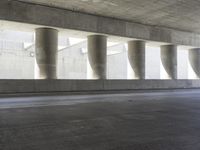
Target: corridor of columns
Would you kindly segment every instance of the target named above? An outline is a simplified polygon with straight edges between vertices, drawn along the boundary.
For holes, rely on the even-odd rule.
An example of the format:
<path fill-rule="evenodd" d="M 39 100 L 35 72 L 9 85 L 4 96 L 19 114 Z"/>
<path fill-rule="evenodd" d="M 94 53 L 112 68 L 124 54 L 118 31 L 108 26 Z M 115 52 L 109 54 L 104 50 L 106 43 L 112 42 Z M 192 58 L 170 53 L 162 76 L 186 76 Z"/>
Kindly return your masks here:
<path fill-rule="evenodd" d="M 138 80 L 147 80 L 154 79 L 158 80 L 181 79 L 198 79 L 198 57 L 194 58 L 198 55 L 198 48 L 181 45 L 173 45 L 170 43 L 166 43 L 144 40 L 140 39 L 118 38 L 108 35 L 93 34 L 88 33 L 80 36 L 56 28 L 44 27 L 34 28 L 28 31 L 18 30 L 16 28 L 10 29 L 2 29 L 1 33 L 2 35 L 1 40 L 2 62 L 0 61 L 4 67 L 2 69 L 2 74 L 0 75 L 0 79 L 88 79 L 86 80 L 95 79 L 112 79 L 131 80 L 129 79 Z M 3 59 L 9 59 L 11 62 L 6 64 Z M 20 39 L 12 38 L 16 36 L 20 36 Z M 8 67 L 13 69 L 11 70 L 5 69 Z"/>
<path fill-rule="evenodd" d="M 0 0 L 0 150 L 200 150 L 199 116 L 200 112 L 200 24 L 200 2 L 195 0 L 186 1 L 182 0 L 169 1 L 165 0 L 135 0 L 129 1 L 114 0 Z"/>

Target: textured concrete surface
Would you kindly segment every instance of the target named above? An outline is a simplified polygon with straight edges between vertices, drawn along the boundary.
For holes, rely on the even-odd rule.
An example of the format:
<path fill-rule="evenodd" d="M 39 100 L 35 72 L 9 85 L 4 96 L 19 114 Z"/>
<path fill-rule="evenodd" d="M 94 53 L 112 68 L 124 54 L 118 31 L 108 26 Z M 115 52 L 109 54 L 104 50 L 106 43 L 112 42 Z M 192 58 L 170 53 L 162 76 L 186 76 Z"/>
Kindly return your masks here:
<path fill-rule="evenodd" d="M 0 103 L 0 149 L 7 150 L 67 150 L 128 150 L 132 149 L 137 150 L 196 150 L 200 149 L 200 142 L 199 144 L 200 134 L 199 130 L 200 126 L 199 114 L 200 116 L 200 98 L 199 91 L 180 91 L 178 92 L 162 92 L 130 94 L 92 95 L 67 96 L 35 97 L 1 98 Z"/>
<path fill-rule="evenodd" d="M 132 38 L 163 42 L 171 43 L 179 45 L 187 45 L 199 47 L 200 45 L 200 36 L 197 32 L 183 31 L 182 32 L 181 28 L 176 29 L 172 29 L 165 27 L 160 26 L 156 22 L 156 26 L 151 26 L 148 24 L 142 24 L 131 21 L 127 21 L 122 19 L 118 19 L 95 15 L 86 14 L 84 13 L 51 7 L 43 5 L 37 5 L 19 1 L 13 0 L 0 0 L 0 20 L 14 21 L 19 22 L 33 24 L 45 26 L 50 26 L 68 29 L 91 32 L 96 33 L 102 33 L 117 36 Z M 132 1 L 120 1 L 127 4 L 130 6 L 130 9 L 125 9 L 125 12 L 121 13 L 131 12 L 131 14 L 135 14 L 131 11 L 137 10 L 133 7 L 136 5 L 129 5 Z M 191 15 L 189 18 L 189 30 L 194 23 L 190 21 Z M 160 1 L 156 1 L 155 3 L 151 1 L 145 1 L 154 4 L 160 3 Z M 185 17 L 185 12 L 180 11 L 179 13 Z M 183 20 L 182 18 L 178 21 L 174 21 L 174 23 L 180 22 Z M 101 9 L 104 11 L 113 9 L 109 7 L 109 9 Z M 148 9 L 140 9 L 141 13 Z M 196 19 L 197 27 L 199 26 L 198 19 Z M 146 7 L 151 8 L 149 5 L 142 5 Z M 171 13 L 171 6 L 170 6 L 166 8 L 168 8 Z M 64 6 L 68 1 L 63 1 Z M 179 15 L 172 14 L 169 16 L 177 16 Z M 165 1 L 166 5 L 167 4 L 172 2 Z M 179 7 L 178 3 L 173 6 Z M 199 10 L 194 8 L 188 10 Z M 149 15 L 152 15 L 152 12 L 148 12 Z M 142 2 L 137 1 L 138 5 Z M 163 14 L 163 9 L 162 12 L 157 14 Z M 59 1 L 55 1 L 56 4 Z M 117 9 L 118 12 L 121 9 Z M 179 24 L 178 27 L 182 27 Z M 193 1 L 194 3 L 198 1 Z M 197 7 L 199 5 L 194 5 Z M 161 7 L 160 5 L 157 9 Z M 165 18 L 161 16 L 160 18 Z M 74 3 L 70 1 L 69 2 Z M 122 5 L 119 6 L 122 7 Z"/>
<path fill-rule="evenodd" d="M 88 44 L 87 49 L 88 47 L 88 56 L 89 64 L 91 69 L 89 73 L 89 79 L 106 79 L 107 77 L 107 37 L 103 35 L 90 35 L 92 36 L 88 36 Z"/>
<path fill-rule="evenodd" d="M 38 28 L 36 29 L 35 38 L 36 42 L 35 43 L 35 48 L 36 60 L 38 67 L 38 72 L 35 73 L 38 74 L 38 79 L 57 79 L 57 62 L 58 56 L 57 58 L 58 48 L 58 32 L 56 29 L 48 28 Z"/>
<path fill-rule="evenodd" d="M 139 22 L 145 24 L 149 24 L 159 26 L 165 26 L 182 30 L 197 32 L 200 32 L 200 28 L 199 26 L 200 22 L 200 18 L 198 14 L 200 13 L 199 9 L 200 7 L 200 1 L 194 0 L 188 0 L 190 1 L 182 0 L 170 0 L 172 1 L 166 0 L 133 0 L 135 1 L 127 0 L 88 0 L 84 1 L 78 0 L 66 0 L 68 1 L 60 0 L 20 0 L 26 2 L 31 2 L 51 6 L 63 8 L 72 10 L 76 11 L 85 12 L 91 14 L 95 14 L 127 20 L 130 20 L 134 22 Z"/>
<path fill-rule="evenodd" d="M 200 88 L 200 80 L 0 80 L 0 94 L 13 93 L 38 93 L 65 92 L 88 92 L 105 91 L 103 92 L 110 91 L 114 91 L 135 90 L 168 89 L 185 89 Z"/>
<path fill-rule="evenodd" d="M 129 41 L 128 44 L 128 57 L 130 65 L 132 69 L 132 73 L 129 74 L 131 74 L 130 79 L 145 79 L 145 62 L 146 64 L 145 59 L 146 58 L 145 55 L 146 54 L 145 47 L 145 42 L 143 41 Z"/>

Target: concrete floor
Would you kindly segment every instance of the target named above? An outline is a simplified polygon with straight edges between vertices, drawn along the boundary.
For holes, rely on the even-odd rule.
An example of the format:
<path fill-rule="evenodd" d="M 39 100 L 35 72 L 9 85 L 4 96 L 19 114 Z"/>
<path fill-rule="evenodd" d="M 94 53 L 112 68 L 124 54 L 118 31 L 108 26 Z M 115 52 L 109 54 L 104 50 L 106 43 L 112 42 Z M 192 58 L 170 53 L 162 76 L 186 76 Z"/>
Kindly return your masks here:
<path fill-rule="evenodd" d="M 200 91 L 196 90 L 194 91 L 162 92 L 127 94 L 129 93 L 119 94 L 64 96 L 49 96 L 1 98 L 0 101 L 0 150 L 196 150 L 200 149 Z"/>

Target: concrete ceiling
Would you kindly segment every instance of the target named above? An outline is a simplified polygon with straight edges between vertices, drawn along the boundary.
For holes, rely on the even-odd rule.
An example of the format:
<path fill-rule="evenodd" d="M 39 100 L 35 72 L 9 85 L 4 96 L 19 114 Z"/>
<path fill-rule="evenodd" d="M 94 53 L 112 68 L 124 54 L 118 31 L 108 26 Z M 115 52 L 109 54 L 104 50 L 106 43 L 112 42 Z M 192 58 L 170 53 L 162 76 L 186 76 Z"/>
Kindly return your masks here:
<path fill-rule="evenodd" d="M 34 3 L 57 7 L 86 13 L 99 15 L 117 18 L 145 24 L 168 27 L 181 30 L 195 32 L 200 32 L 200 0 L 17 0 L 21 1 Z"/>

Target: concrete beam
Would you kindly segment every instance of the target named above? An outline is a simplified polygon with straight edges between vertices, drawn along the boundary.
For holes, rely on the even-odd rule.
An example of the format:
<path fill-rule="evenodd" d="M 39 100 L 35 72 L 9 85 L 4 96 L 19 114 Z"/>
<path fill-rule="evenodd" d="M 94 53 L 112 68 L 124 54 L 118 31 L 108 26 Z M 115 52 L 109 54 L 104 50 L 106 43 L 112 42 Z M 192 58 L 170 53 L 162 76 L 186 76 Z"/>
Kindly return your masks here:
<path fill-rule="evenodd" d="M 83 13 L 75 12 L 63 9 L 35 4 L 28 3 L 24 2 L 8 0 L 0 0 L 0 20 L 14 21 L 19 22 L 56 27 L 77 30 L 97 33 L 101 33 L 118 36 L 132 38 L 162 42 L 171 43 L 177 45 L 187 45 L 196 47 L 200 47 L 200 34 L 198 34 L 176 30 L 163 27 L 159 27 L 140 24 L 118 19 L 87 14 Z"/>

